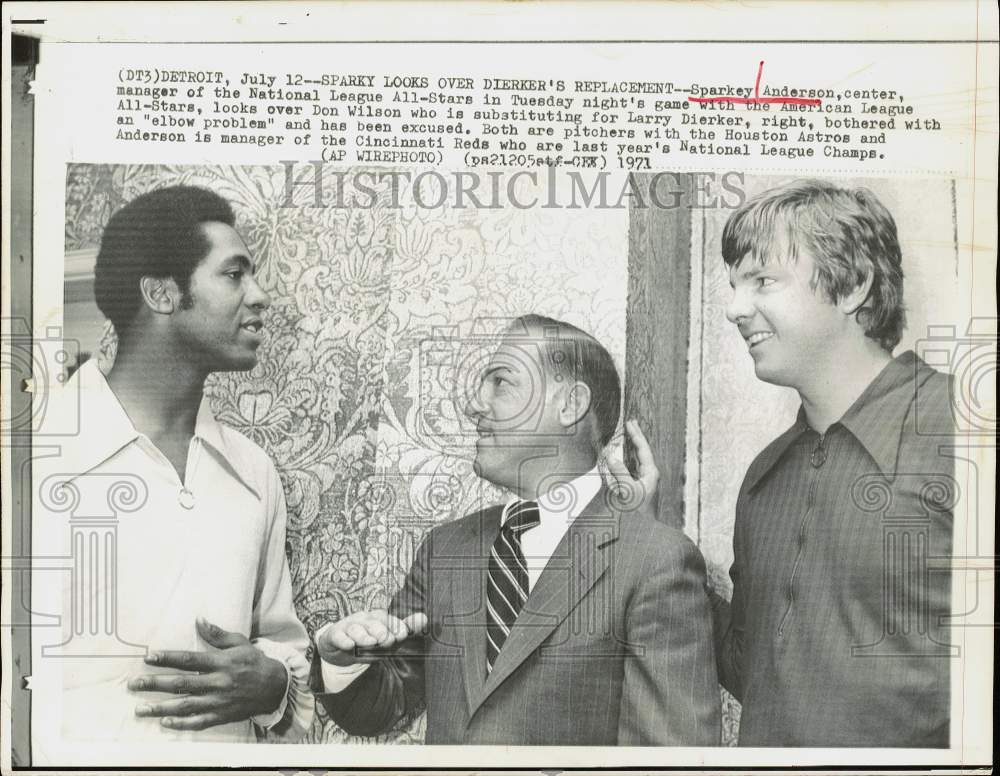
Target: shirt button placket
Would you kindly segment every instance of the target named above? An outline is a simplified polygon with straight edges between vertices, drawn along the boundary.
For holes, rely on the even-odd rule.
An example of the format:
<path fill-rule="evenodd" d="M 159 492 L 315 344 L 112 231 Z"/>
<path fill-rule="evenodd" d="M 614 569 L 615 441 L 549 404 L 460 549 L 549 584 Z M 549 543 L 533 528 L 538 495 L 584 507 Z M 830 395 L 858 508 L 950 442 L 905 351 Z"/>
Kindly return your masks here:
<path fill-rule="evenodd" d="M 790 618 L 795 596 L 795 578 L 803 554 L 806 541 L 806 529 L 811 518 L 815 501 L 815 492 L 818 485 L 819 471 L 823 466 L 827 458 L 827 449 L 825 445 L 825 435 L 819 435 L 818 441 L 810 456 L 810 463 L 812 467 L 809 478 L 805 508 L 796 539 L 796 556 L 785 589 L 786 609 L 780 621 L 777 633 L 778 638 L 783 637 L 786 624 Z"/>

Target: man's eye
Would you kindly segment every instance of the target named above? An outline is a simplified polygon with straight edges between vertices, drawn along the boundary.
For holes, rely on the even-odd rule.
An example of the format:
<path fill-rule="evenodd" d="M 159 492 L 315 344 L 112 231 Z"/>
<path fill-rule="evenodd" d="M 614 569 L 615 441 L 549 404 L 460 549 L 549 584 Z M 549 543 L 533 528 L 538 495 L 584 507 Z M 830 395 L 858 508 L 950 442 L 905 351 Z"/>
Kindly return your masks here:
<path fill-rule="evenodd" d="M 235 279 L 240 279 L 243 274 L 243 270 L 234 270 L 223 273 L 228 277 Z"/>
<path fill-rule="evenodd" d="M 775 282 L 774 278 L 766 277 L 757 277 L 758 287 L 766 287 L 771 285 Z"/>

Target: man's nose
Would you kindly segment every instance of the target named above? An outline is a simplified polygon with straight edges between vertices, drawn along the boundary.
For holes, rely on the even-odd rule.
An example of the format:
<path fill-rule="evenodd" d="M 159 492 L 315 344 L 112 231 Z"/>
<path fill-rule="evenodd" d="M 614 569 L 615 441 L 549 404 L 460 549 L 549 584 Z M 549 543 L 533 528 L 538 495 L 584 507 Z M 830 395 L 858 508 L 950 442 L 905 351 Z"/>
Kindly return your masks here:
<path fill-rule="evenodd" d="M 726 318 L 733 324 L 738 324 L 740 319 L 749 318 L 753 312 L 753 307 L 748 290 L 742 287 L 738 287 L 733 290 L 725 309 Z"/>
<path fill-rule="evenodd" d="M 271 303 L 271 299 L 268 293 L 260 286 L 255 277 L 251 276 L 249 280 L 249 288 L 246 298 L 246 302 L 249 307 L 259 310 L 264 310 L 270 307 Z"/>
<path fill-rule="evenodd" d="M 478 386 L 469 393 L 464 409 L 464 414 L 469 418 L 474 420 L 485 414 L 486 407 L 480 394 L 482 386 Z"/>

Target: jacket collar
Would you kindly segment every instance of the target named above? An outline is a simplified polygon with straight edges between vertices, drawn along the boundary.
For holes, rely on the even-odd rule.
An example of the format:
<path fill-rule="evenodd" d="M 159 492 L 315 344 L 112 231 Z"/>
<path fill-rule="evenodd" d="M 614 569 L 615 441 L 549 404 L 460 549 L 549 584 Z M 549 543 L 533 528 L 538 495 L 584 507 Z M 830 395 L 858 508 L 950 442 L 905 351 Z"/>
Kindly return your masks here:
<path fill-rule="evenodd" d="M 455 617 L 461 644 L 464 681 L 470 718 L 492 693 L 527 659 L 570 613 L 606 571 L 611 563 L 611 549 L 619 537 L 621 516 L 616 510 L 611 492 L 602 486 L 569 527 L 531 591 L 490 673 L 486 676 L 486 616 L 482 598 L 486 589 L 486 566 L 482 559 L 489 557 L 490 549 L 500 529 L 500 508 L 492 508 L 481 513 L 470 526 L 465 549 L 473 554 L 473 562 L 468 565 L 454 588 L 455 610 L 470 613 Z"/>
<path fill-rule="evenodd" d="M 894 358 L 865 389 L 839 421 L 863 446 L 875 462 L 884 476 L 893 477 L 896 473 L 899 449 L 905 424 L 921 384 L 936 372 L 910 350 Z M 748 470 L 745 486 L 746 491 L 755 488 L 767 475 L 795 442 L 805 433 L 811 430 L 806 420 L 804 408 L 800 407 L 795 423 L 765 449 Z"/>

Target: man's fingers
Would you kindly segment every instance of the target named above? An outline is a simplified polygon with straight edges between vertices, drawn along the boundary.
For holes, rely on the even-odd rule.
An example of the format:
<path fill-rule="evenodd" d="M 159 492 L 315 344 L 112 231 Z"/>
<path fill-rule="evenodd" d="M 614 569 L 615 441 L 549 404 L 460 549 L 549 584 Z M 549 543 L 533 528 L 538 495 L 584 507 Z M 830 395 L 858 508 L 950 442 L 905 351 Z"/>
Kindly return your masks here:
<path fill-rule="evenodd" d="M 346 635 L 353 640 L 353 645 L 360 646 L 373 646 L 378 643 L 378 639 L 371 635 L 365 625 L 359 622 L 355 622 L 348 625 L 345 629 Z"/>
<path fill-rule="evenodd" d="M 175 730 L 201 730 L 221 724 L 227 721 L 219 713 L 209 712 L 210 713 L 198 714 L 192 716 L 168 717 L 164 717 L 160 720 L 160 724 L 165 727 Z"/>
<path fill-rule="evenodd" d="M 242 634 L 237 632 L 228 631 L 200 617 L 196 619 L 196 628 L 201 638 L 211 645 L 220 649 L 224 649 L 249 644 L 249 640 Z"/>
<path fill-rule="evenodd" d="M 660 475 L 652 450 L 645 436 L 636 420 L 632 419 L 626 423 L 626 429 L 634 447 L 637 461 L 637 480 L 645 491 L 644 501 L 656 493 Z"/>
<path fill-rule="evenodd" d="M 353 640 L 343 629 L 336 627 L 331 627 L 323 635 L 323 640 L 329 641 L 329 646 L 335 649 L 347 652 L 353 650 L 355 645 Z"/>
<path fill-rule="evenodd" d="M 637 503 L 643 500 L 646 488 L 646 484 L 641 480 L 634 477 L 620 457 L 607 457 L 606 462 L 609 471 L 616 483 L 618 490 L 616 495 L 622 503 Z"/>
<path fill-rule="evenodd" d="M 426 631 L 428 627 L 428 619 L 425 613 L 421 612 L 416 612 L 403 619 L 402 623 L 405 625 L 409 633 L 414 634 L 420 634 Z"/>
<path fill-rule="evenodd" d="M 205 672 L 215 670 L 219 665 L 219 659 L 213 654 L 206 652 L 182 651 L 160 651 L 149 653 L 144 660 L 148 664 L 163 667 L 195 672 Z"/>
<path fill-rule="evenodd" d="M 394 629 L 380 624 L 369 626 L 369 633 L 377 640 L 377 646 L 384 647 L 390 646 L 397 640 L 398 636 Z"/>
<path fill-rule="evenodd" d="M 128 689 L 135 691 L 152 692 L 160 692 L 189 695 L 195 695 L 212 691 L 216 689 L 214 675 L 182 674 L 150 674 L 130 679 L 127 684 Z"/>
<path fill-rule="evenodd" d="M 321 646 L 347 652 L 354 652 L 356 648 L 389 647 L 407 636 L 412 629 L 403 621 L 391 615 L 386 610 L 372 610 L 374 611 L 354 613 L 327 630 L 321 639 L 326 643 Z"/>
<path fill-rule="evenodd" d="M 428 621 L 425 613 L 415 613 L 402 620 L 382 610 L 353 613 L 325 630 L 316 642 L 322 659 L 336 665 L 350 665 L 357 662 L 370 662 L 390 653 L 395 646 L 411 634 L 425 631 Z"/>
<path fill-rule="evenodd" d="M 638 467 L 637 475 L 641 478 L 657 469 L 652 450 L 641 428 L 635 419 L 631 419 L 625 423 L 626 430 L 635 450 Z"/>
<path fill-rule="evenodd" d="M 154 703 L 143 703 L 138 705 L 135 710 L 136 716 L 144 717 L 189 716 L 211 712 L 219 706 L 219 700 L 213 697 L 201 696 L 185 696 L 181 698 Z"/>
<path fill-rule="evenodd" d="M 381 609 L 376 609 L 366 612 L 358 613 L 362 621 L 371 622 L 377 622 L 383 625 L 388 625 L 390 621 L 396 619 L 390 615 L 387 610 Z"/>
<path fill-rule="evenodd" d="M 401 641 L 406 639 L 410 635 L 411 630 L 405 620 L 396 619 L 393 628 L 394 637 L 396 641 Z"/>
<path fill-rule="evenodd" d="M 636 450 L 637 458 L 641 461 L 645 455 L 647 458 L 651 458 L 652 454 L 648 441 L 637 420 L 633 418 L 626 421 L 625 428 L 629 438 Z"/>
<path fill-rule="evenodd" d="M 606 460 L 607 467 L 614 478 L 620 482 L 627 483 L 633 479 L 631 474 L 623 461 L 620 457 L 613 457 L 609 456 Z"/>
<path fill-rule="evenodd" d="M 636 475 L 630 472 L 621 457 L 607 457 L 606 462 L 609 471 L 615 481 L 614 485 L 617 489 L 613 493 L 616 502 L 623 511 L 641 511 L 655 516 L 657 492 L 660 474 L 650 445 L 636 419 L 630 419 L 625 424 L 625 429 L 635 451 L 636 461 Z"/>
<path fill-rule="evenodd" d="M 404 638 L 408 635 L 407 628 L 403 621 L 392 615 L 385 610 L 379 609 L 352 615 L 352 618 L 358 616 L 357 623 L 365 627 L 367 631 L 377 642 L 379 646 L 391 646 L 395 641 Z"/>

